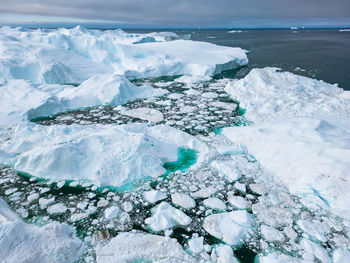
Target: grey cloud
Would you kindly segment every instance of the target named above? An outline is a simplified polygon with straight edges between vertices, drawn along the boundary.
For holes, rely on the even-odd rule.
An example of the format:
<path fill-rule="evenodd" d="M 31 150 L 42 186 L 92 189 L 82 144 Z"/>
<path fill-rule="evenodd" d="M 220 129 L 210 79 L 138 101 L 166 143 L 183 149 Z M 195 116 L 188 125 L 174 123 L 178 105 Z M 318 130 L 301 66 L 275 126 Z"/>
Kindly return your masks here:
<path fill-rule="evenodd" d="M 221 25 L 233 23 L 239 20 L 301 20 L 324 19 L 333 20 L 345 19 L 350 20 L 350 0 L 247 0 L 150 0 L 41 0 L 32 1 L 24 0 L 0 0 L 0 12 L 23 14 L 53 16 L 61 16 L 77 18 L 97 20 L 120 21 L 131 24 L 184 25 Z"/>

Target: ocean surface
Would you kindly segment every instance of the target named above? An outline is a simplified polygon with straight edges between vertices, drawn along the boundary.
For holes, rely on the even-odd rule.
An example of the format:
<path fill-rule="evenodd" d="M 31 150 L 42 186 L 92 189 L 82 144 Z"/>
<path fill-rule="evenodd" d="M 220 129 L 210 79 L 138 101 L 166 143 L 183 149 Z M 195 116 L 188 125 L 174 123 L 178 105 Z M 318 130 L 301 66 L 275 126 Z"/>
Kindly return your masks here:
<path fill-rule="evenodd" d="M 342 32 L 337 29 L 310 29 L 292 30 L 288 29 L 278 30 L 273 30 L 242 30 L 242 32 L 228 33 L 230 30 L 166 30 L 175 32 L 180 35 L 186 34 L 190 34 L 192 40 L 199 41 L 204 41 L 226 46 L 236 47 L 240 47 L 249 51 L 249 64 L 237 73 L 237 77 L 244 77 L 252 68 L 277 67 L 287 71 L 328 82 L 333 84 L 337 83 L 343 89 L 350 90 L 350 32 Z M 131 29 L 125 31 L 145 33 L 165 30 L 139 30 Z"/>

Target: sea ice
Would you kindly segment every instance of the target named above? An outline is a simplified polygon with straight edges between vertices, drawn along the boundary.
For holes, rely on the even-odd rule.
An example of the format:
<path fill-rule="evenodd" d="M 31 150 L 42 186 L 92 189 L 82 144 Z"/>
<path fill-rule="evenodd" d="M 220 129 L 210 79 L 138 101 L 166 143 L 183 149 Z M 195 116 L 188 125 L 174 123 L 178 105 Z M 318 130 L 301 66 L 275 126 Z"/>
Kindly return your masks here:
<path fill-rule="evenodd" d="M 84 246 L 80 240 L 75 235 L 75 230 L 67 225 L 58 223 L 50 223 L 41 227 L 24 223 L 16 214 L 12 212 L 4 201 L 0 198 L 0 257 L 2 262 L 11 263 L 39 263 L 54 262 L 61 263 L 76 262 L 82 255 L 84 251 Z"/>
<path fill-rule="evenodd" d="M 162 200 L 166 199 L 167 196 L 162 191 L 156 190 L 151 190 L 143 193 L 143 196 L 144 200 L 150 203 L 155 203 Z"/>
<path fill-rule="evenodd" d="M 238 211 L 228 212 L 210 215 L 206 217 L 203 223 L 203 227 L 208 233 L 217 238 L 227 243 L 227 244 L 235 246 L 240 244 L 244 238 L 248 230 L 251 228 L 253 220 L 251 214 L 243 210 Z"/>
<path fill-rule="evenodd" d="M 175 193 L 171 195 L 171 197 L 172 203 L 185 209 L 190 209 L 195 207 L 196 205 L 195 201 L 193 198 L 186 194 L 180 193 Z"/>
<path fill-rule="evenodd" d="M 190 224 L 192 220 L 189 216 L 188 216 L 183 212 L 182 211 L 175 208 L 166 202 L 163 202 L 151 209 L 152 213 L 151 217 L 145 219 L 145 223 L 150 227 L 150 229 L 156 232 L 168 229 L 178 225 L 180 225 L 184 226 Z"/>

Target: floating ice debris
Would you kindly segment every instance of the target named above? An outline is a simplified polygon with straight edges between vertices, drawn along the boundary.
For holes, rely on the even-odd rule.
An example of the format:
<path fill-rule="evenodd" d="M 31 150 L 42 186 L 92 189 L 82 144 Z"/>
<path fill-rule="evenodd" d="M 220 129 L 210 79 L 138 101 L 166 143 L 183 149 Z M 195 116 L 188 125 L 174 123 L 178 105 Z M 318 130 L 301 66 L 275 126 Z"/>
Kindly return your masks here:
<path fill-rule="evenodd" d="M 261 233 L 265 241 L 272 242 L 284 242 L 285 238 L 283 234 L 283 232 L 279 231 L 274 228 L 264 225 L 260 225 Z"/>
<path fill-rule="evenodd" d="M 302 256 L 305 261 L 316 262 L 318 261 L 324 263 L 331 263 L 332 261 L 329 256 L 326 249 L 315 243 L 305 238 L 303 238 L 300 242 L 301 245 L 304 252 Z"/>
<path fill-rule="evenodd" d="M 173 207 L 169 204 L 165 202 L 163 202 L 151 209 L 152 213 L 152 217 L 146 218 L 145 222 L 151 229 L 152 230 L 156 232 L 168 229 L 178 225 L 182 225 L 183 226 L 187 225 L 191 223 L 191 218 L 181 211 Z"/>
<path fill-rule="evenodd" d="M 204 238 L 202 237 L 192 237 L 188 242 L 188 249 L 192 252 L 190 253 L 196 254 L 200 253 L 204 250 L 204 246 L 203 244 Z"/>
<path fill-rule="evenodd" d="M 166 237 L 141 232 L 137 233 L 128 232 L 130 233 L 121 233 L 106 243 L 99 243 L 95 249 L 96 255 L 97 263 L 112 263 L 135 262 L 167 262 L 181 263 L 184 262 L 197 262 L 194 258 L 187 254 L 176 240 Z"/>
<path fill-rule="evenodd" d="M 211 258 L 214 263 L 229 263 L 227 262 L 234 263 L 239 263 L 239 262 L 234 256 L 233 251 L 231 247 L 227 245 L 217 245 L 213 250 L 211 254 Z"/>
<path fill-rule="evenodd" d="M 235 246 L 241 244 L 248 230 L 251 228 L 253 220 L 251 215 L 247 212 L 242 210 L 240 211 L 236 211 L 217 214 L 210 215 L 206 217 L 203 224 L 203 228 L 210 234 L 215 237 L 231 245 Z"/>
<path fill-rule="evenodd" d="M 218 170 L 218 172 L 225 176 L 227 180 L 228 180 L 231 182 L 238 180 L 241 176 L 242 175 L 240 171 L 239 171 L 234 163 L 227 161 L 220 161 L 216 160 L 211 163 L 212 167 Z"/>
<path fill-rule="evenodd" d="M 142 107 L 143 108 L 138 108 L 134 109 L 126 110 L 121 111 L 121 113 L 128 116 L 137 118 L 151 122 L 155 123 L 160 122 L 164 120 L 164 118 L 163 114 L 159 111 L 155 109 L 148 108 Z"/>
<path fill-rule="evenodd" d="M 195 207 L 196 205 L 195 201 L 193 198 L 186 194 L 180 193 L 175 193 L 171 195 L 171 199 L 172 203 L 185 209 L 190 209 Z"/>
<path fill-rule="evenodd" d="M 151 190 L 143 193 L 143 196 L 144 200 L 150 203 L 155 203 L 159 201 L 164 200 L 167 196 L 162 191 L 156 190 Z"/>
<path fill-rule="evenodd" d="M 248 201 L 242 197 L 240 196 L 236 196 L 231 192 L 229 192 L 228 195 L 228 201 L 234 208 L 239 209 L 243 209 L 243 210 L 248 208 Z"/>
<path fill-rule="evenodd" d="M 339 248 L 341 249 L 336 249 L 333 254 L 333 263 L 347 263 L 350 257 L 350 251 L 348 250 L 343 249 Z"/>
<path fill-rule="evenodd" d="M 43 262 L 72 263 L 77 261 L 82 255 L 84 251 L 84 247 L 82 243 L 75 235 L 74 229 L 65 224 L 56 223 L 50 223 L 41 227 L 24 223 L 16 214 L 12 212 L 4 201 L 0 198 L 0 257 L 2 262 L 11 263 L 30 263 Z"/>
<path fill-rule="evenodd" d="M 63 204 L 62 203 L 58 203 L 48 207 L 47 210 L 48 214 L 52 215 L 55 214 L 62 214 L 66 212 L 67 211 L 67 207 Z"/>
<path fill-rule="evenodd" d="M 187 84 L 192 84 L 205 82 L 210 80 L 211 78 L 208 76 L 203 76 L 189 75 L 185 75 L 180 77 L 176 79 L 175 78 L 175 82 L 179 82 Z"/>
<path fill-rule="evenodd" d="M 288 255 L 279 253 L 278 252 L 274 252 L 263 256 L 257 256 L 255 260 L 256 262 L 257 263 L 301 263 L 306 262 L 302 260 Z"/>
<path fill-rule="evenodd" d="M 203 204 L 210 209 L 217 210 L 222 210 L 222 211 L 226 210 L 226 206 L 224 202 L 218 198 L 214 197 L 210 197 L 212 198 L 208 198 L 203 201 Z"/>
<path fill-rule="evenodd" d="M 121 211 L 118 206 L 114 205 L 110 207 L 109 207 L 105 210 L 104 215 L 107 220 L 113 220 L 118 217 L 121 213 Z"/>

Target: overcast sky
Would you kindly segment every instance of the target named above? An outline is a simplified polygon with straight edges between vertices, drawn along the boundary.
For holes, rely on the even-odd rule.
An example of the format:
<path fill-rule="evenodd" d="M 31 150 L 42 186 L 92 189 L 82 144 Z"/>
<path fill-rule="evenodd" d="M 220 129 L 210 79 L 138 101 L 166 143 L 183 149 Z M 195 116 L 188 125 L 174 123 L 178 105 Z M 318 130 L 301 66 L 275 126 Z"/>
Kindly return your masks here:
<path fill-rule="evenodd" d="M 0 23 L 49 22 L 71 22 L 76 23 L 90 21 L 112 21 L 121 25 L 140 26 L 200 26 L 224 27 L 257 26 L 275 26 L 299 24 L 312 25 L 350 25 L 350 0 L 0 0 Z"/>

